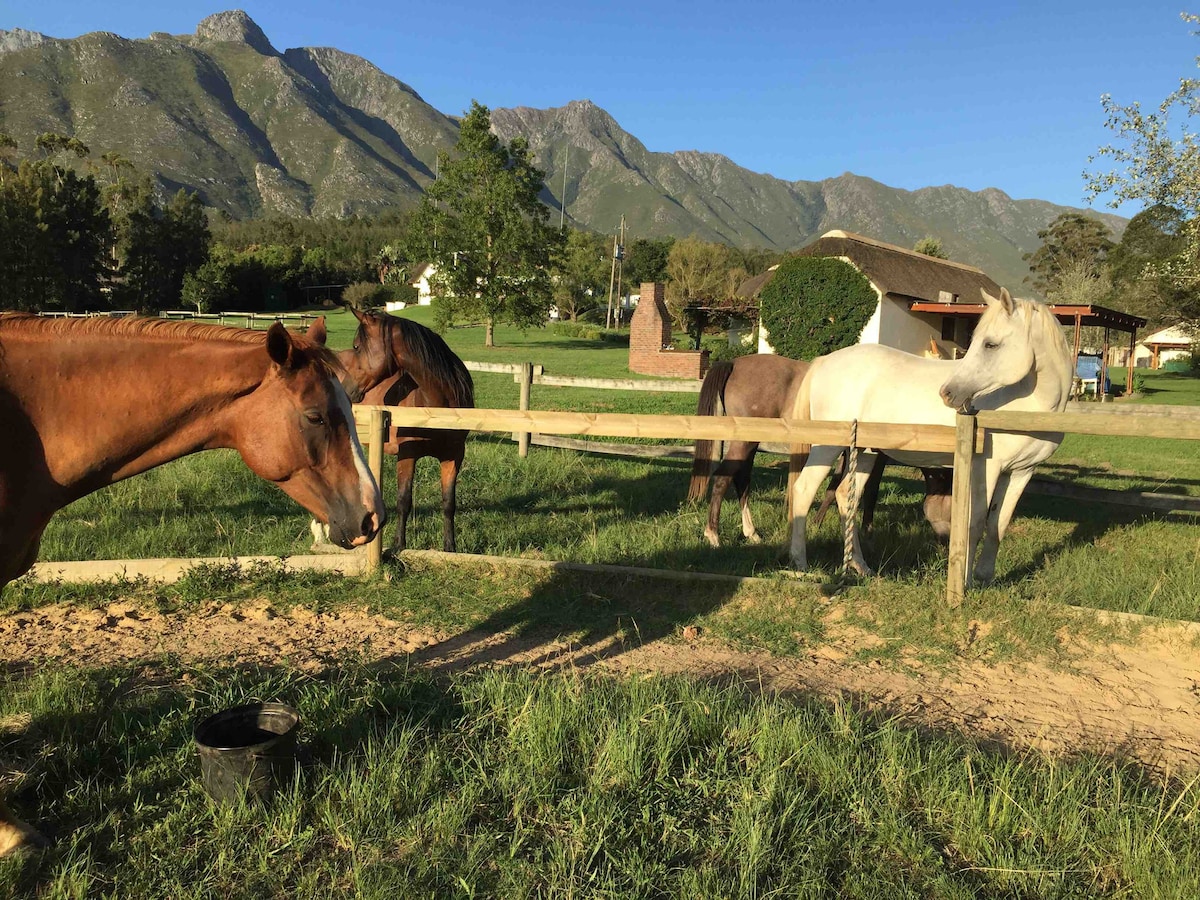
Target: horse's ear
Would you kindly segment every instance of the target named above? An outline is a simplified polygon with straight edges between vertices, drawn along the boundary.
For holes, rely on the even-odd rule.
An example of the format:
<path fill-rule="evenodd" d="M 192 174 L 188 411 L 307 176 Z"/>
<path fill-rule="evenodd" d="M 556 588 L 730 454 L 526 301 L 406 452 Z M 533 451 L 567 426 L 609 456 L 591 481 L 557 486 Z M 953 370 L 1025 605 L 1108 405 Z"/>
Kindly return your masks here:
<path fill-rule="evenodd" d="M 358 321 L 361 323 L 363 323 L 365 319 L 365 314 L 356 307 L 350 306 L 350 310 Z"/>
<path fill-rule="evenodd" d="M 981 293 L 985 302 L 989 307 L 997 304 L 1001 305 L 1006 313 L 1011 315 L 1015 308 L 1015 303 L 1008 289 L 1002 287 L 999 298 L 990 295 L 985 289 L 981 288 Z"/>
<path fill-rule="evenodd" d="M 286 367 L 291 363 L 294 353 L 294 344 L 291 336 L 281 322 L 275 321 L 267 332 L 267 350 L 272 362 L 281 367 Z"/>
<path fill-rule="evenodd" d="M 327 338 L 327 330 L 324 316 L 321 316 L 312 323 L 306 331 L 306 337 L 321 346 L 325 346 Z"/>
<path fill-rule="evenodd" d="M 1014 301 L 1008 289 L 1002 287 L 999 301 L 1005 310 L 1009 315 L 1013 314 L 1015 307 Z"/>

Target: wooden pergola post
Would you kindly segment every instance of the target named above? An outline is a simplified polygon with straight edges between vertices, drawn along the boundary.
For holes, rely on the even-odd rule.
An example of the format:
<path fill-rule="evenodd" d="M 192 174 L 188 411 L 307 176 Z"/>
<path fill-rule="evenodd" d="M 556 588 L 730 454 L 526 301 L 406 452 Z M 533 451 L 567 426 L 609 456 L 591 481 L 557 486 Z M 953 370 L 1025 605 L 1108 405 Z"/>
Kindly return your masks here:
<path fill-rule="evenodd" d="M 1136 343 L 1136 330 L 1130 330 L 1129 354 L 1127 360 L 1127 366 L 1126 389 L 1125 394 L 1127 397 L 1133 393 L 1133 371 L 1135 362 L 1134 358 Z"/>
<path fill-rule="evenodd" d="M 1081 323 L 1082 317 L 1080 313 L 1075 313 L 1074 318 L 1074 339 L 1073 346 L 1071 380 L 1072 388 L 1074 388 L 1075 380 L 1078 376 L 1078 360 L 1081 347 Z"/>

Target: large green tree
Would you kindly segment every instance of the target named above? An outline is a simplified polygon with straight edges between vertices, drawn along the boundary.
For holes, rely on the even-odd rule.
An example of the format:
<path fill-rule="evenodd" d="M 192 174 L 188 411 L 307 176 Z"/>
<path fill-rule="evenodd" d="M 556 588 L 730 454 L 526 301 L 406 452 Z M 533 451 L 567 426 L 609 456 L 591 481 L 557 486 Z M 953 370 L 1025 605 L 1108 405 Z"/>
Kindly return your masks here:
<path fill-rule="evenodd" d="M 442 325 L 470 317 L 486 323 L 485 346 L 494 346 L 494 330 L 496 323 L 510 323 L 522 327 L 545 324 L 552 301 L 551 269 L 565 238 L 548 224 L 549 210 L 538 197 L 544 186 L 544 173 L 533 165 L 526 140 L 517 137 L 508 146 L 491 132 L 489 109 L 475 101 L 461 122 L 459 138 L 453 154 L 439 154 L 439 176 L 423 198 L 410 223 L 410 244 L 413 258 L 431 260 L 437 268 L 430 282 L 435 294 L 435 314 Z"/>
<path fill-rule="evenodd" d="M 700 301 L 712 303 L 725 299 L 731 288 L 729 272 L 736 265 L 732 249 L 725 244 L 706 242 L 695 235 L 675 241 L 668 254 L 666 302 L 675 324 L 678 328 L 686 328 L 688 324 L 684 310 L 689 303 Z"/>
<path fill-rule="evenodd" d="M 1130 220 L 1117 247 L 1109 254 L 1108 271 L 1111 280 L 1113 305 L 1149 319 L 1153 326 L 1200 321 L 1200 291 L 1177 283 L 1167 273 L 1172 262 L 1186 252 L 1188 240 L 1185 218 L 1179 211 L 1169 207 L 1157 205 L 1142 211 Z"/>
<path fill-rule="evenodd" d="M 611 274 L 611 244 L 609 238 L 589 232 L 572 230 L 567 234 L 566 245 L 553 271 L 553 299 L 563 319 L 576 319 L 582 314 L 597 307 L 604 301 Z"/>
<path fill-rule="evenodd" d="M 1106 225 L 1097 219 L 1074 212 L 1063 212 L 1046 227 L 1036 233 L 1043 243 L 1036 251 L 1023 256 L 1029 262 L 1031 275 L 1029 279 L 1037 290 L 1047 297 L 1057 290 L 1063 274 L 1069 270 L 1076 272 L 1089 267 L 1097 273 L 1102 269 L 1109 251 L 1115 246 Z"/>
<path fill-rule="evenodd" d="M 185 277 L 199 268 L 208 258 L 210 235 L 203 209 L 197 195 L 180 190 L 162 207 L 156 203 L 149 190 L 139 193 L 121 224 L 122 263 L 119 302 L 144 312 L 179 306 Z"/>
<path fill-rule="evenodd" d="M 661 239 L 639 238 L 632 241 L 627 248 L 623 265 L 623 273 L 625 281 L 634 290 L 638 289 L 642 283 L 665 282 L 668 278 L 667 271 L 668 257 L 676 239 L 669 237 Z"/>
<path fill-rule="evenodd" d="M 4 288 L 0 304 L 5 309 L 79 311 L 98 308 L 106 304 L 101 290 L 108 272 L 107 252 L 111 239 L 110 221 L 101 199 L 100 188 L 92 176 L 83 176 L 48 159 L 26 160 L 0 178 L 0 282 Z"/>
<path fill-rule="evenodd" d="M 1130 201 L 1172 209 L 1180 216 L 1174 252 L 1165 259 L 1149 261 L 1140 275 L 1148 283 L 1168 283 L 1174 296 L 1168 301 L 1174 308 L 1160 310 L 1167 321 L 1200 323 L 1200 140 L 1190 122 L 1200 109 L 1200 78 L 1182 78 L 1179 87 L 1165 98 L 1154 111 L 1144 111 L 1138 102 L 1120 106 L 1108 93 L 1101 98 L 1108 128 L 1115 134 L 1116 142 L 1102 147 L 1090 161 L 1107 160 L 1114 164 L 1112 169 L 1084 172 L 1090 199 L 1107 196 L 1112 207 Z M 1200 15 L 1182 14 L 1183 21 L 1200 25 Z"/>

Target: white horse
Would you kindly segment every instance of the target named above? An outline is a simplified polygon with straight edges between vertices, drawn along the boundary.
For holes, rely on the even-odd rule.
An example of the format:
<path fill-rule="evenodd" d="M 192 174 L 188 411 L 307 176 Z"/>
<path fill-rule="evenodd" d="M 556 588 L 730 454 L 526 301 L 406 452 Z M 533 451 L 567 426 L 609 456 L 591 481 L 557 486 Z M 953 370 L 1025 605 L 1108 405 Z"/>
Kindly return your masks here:
<path fill-rule="evenodd" d="M 1005 288 L 998 299 L 982 292 L 986 305 L 965 358 L 954 361 L 930 360 L 877 344 L 855 345 L 814 360 L 796 400 L 793 419 L 955 425 L 955 411 L 988 410 L 1064 411 L 1071 385 L 1071 356 L 1060 326 L 1048 307 L 1038 302 L 1012 298 Z M 975 456 L 969 550 L 972 557 L 986 526 L 986 537 L 974 568 L 974 581 L 985 584 L 994 576 L 997 551 L 1019 499 L 1035 468 L 1055 451 L 1063 435 L 987 432 L 983 456 Z M 791 560 L 796 570 L 807 568 L 806 517 L 817 490 L 844 446 L 814 445 L 792 492 Z M 951 466 L 950 454 L 887 450 L 899 462 L 914 466 Z M 859 456 L 855 488 L 859 496 L 879 454 L 863 451 Z M 869 574 L 855 530 L 853 537 L 853 565 L 861 574 Z M 848 515 L 848 478 L 837 493 L 844 524 Z"/>

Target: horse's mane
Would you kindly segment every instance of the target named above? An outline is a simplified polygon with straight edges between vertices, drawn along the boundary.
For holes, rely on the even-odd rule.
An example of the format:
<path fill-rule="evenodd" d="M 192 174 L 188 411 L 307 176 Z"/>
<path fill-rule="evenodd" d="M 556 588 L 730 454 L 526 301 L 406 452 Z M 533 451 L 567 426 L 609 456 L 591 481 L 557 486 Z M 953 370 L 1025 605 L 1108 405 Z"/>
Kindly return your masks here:
<path fill-rule="evenodd" d="M 1023 309 L 1031 342 L 1036 346 L 1047 349 L 1053 356 L 1048 361 L 1053 368 L 1064 372 L 1069 380 L 1072 355 L 1061 326 L 1050 307 L 1046 304 L 1035 300 L 1018 298 L 1014 301 Z"/>
<path fill-rule="evenodd" d="M 383 336 L 389 352 L 395 353 L 395 332 L 399 331 L 405 346 L 420 368 L 429 376 L 436 377 L 451 398 L 455 407 L 474 407 L 474 389 L 472 376 L 462 360 L 452 351 L 441 336 L 431 329 L 413 320 L 384 314 L 375 314 L 383 328 Z"/>
<path fill-rule="evenodd" d="M 84 318 L 50 318 L 22 312 L 0 313 L 0 326 L 4 329 L 67 337 L 87 335 L 101 335 L 184 341 L 211 341 L 247 344 L 266 344 L 266 332 L 229 326 L 145 317 L 111 318 L 103 315 Z M 332 377 L 339 377 L 343 369 L 333 352 L 300 335 L 294 335 L 317 367 Z"/>

